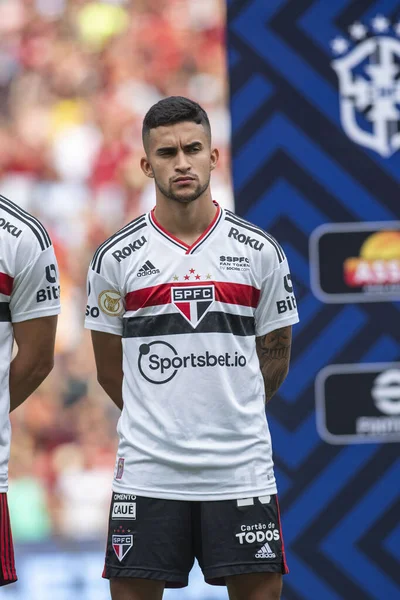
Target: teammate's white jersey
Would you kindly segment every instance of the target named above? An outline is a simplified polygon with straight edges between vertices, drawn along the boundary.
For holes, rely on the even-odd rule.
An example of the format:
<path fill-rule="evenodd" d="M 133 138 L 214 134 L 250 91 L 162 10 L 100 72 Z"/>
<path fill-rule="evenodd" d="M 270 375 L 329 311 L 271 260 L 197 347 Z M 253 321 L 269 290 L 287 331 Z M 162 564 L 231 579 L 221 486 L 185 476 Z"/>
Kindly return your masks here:
<path fill-rule="evenodd" d="M 57 264 L 50 238 L 42 224 L 36 219 L 9 200 L 0 195 L 0 365 L 0 493 L 8 490 L 8 464 L 10 452 L 10 440 L 11 434 L 9 416 L 10 401 L 9 386 L 9 372 L 14 338 L 12 324 L 40 317 L 55 315 L 60 312 L 59 287 L 59 280 Z"/>
<path fill-rule="evenodd" d="M 122 336 L 123 352 L 123 410 L 118 423 L 119 445 L 114 475 L 113 491 L 157 498 L 196 500 L 218 500 L 276 493 L 269 428 L 265 417 L 264 388 L 254 337 L 297 322 L 298 318 L 288 264 L 282 249 L 272 237 L 259 228 L 217 206 L 214 221 L 191 247 L 171 235 L 157 222 L 153 212 L 138 218 L 110 238 L 98 248 L 89 269 L 88 284 L 89 294 L 85 326 L 90 329 Z"/>

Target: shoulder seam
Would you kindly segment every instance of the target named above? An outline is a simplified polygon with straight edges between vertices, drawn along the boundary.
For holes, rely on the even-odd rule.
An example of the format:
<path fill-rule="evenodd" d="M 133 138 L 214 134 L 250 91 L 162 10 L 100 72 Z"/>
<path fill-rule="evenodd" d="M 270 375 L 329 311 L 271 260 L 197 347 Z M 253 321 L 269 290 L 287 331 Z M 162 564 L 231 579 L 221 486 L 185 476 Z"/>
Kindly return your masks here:
<path fill-rule="evenodd" d="M 141 221 L 136 220 L 131 223 L 120 230 L 115 234 L 106 240 L 96 251 L 91 263 L 91 267 L 93 271 L 100 273 L 101 264 L 107 252 L 116 244 L 125 238 L 134 233 L 147 226 L 147 224 L 143 216 L 143 220 Z"/>
<path fill-rule="evenodd" d="M 19 207 L 13 202 L 9 200 L 0 194 L 0 208 L 29 227 L 36 237 L 42 250 L 43 251 L 51 246 L 52 244 L 50 237 L 42 223 L 25 210 Z"/>
<path fill-rule="evenodd" d="M 239 218 L 230 211 L 228 216 L 226 216 L 226 220 L 259 235 L 268 241 L 274 248 L 277 254 L 279 262 L 283 262 L 284 258 L 284 253 L 280 245 L 274 237 L 266 232 L 262 229 L 246 221 Z"/>

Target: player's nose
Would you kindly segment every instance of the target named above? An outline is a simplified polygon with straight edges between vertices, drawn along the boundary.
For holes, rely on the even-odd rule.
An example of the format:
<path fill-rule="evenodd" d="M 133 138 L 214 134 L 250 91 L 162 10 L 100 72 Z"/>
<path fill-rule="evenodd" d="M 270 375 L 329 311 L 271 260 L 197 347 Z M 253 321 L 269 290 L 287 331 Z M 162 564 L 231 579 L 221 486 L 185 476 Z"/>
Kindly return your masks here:
<path fill-rule="evenodd" d="M 175 169 L 180 172 L 186 172 L 190 170 L 191 166 L 187 156 L 184 152 L 180 151 L 182 152 L 178 152 L 176 156 L 176 160 Z"/>

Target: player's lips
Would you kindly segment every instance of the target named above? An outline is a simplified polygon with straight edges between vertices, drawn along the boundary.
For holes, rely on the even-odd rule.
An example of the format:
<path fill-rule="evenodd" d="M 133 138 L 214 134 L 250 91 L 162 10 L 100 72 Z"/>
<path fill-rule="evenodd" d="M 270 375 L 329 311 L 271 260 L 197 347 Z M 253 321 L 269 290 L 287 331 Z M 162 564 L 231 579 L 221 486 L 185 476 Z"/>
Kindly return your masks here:
<path fill-rule="evenodd" d="M 183 177 L 179 177 L 173 180 L 173 183 L 183 184 L 187 184 L 192 182 L 193 180 L 194 182 L 194 178 L 189 176 L 181 176 Z"/>

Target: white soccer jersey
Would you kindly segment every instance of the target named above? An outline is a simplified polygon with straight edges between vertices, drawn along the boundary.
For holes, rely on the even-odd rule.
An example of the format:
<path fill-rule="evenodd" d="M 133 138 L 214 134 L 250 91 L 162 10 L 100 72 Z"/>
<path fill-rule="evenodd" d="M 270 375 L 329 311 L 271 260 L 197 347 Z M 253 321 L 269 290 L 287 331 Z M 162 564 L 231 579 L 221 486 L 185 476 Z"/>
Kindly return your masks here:
<path fill-rule="evenodd" d="M 265 416 L 264 387 L 255 345 L 255 337 L 297 322 L 298 318 L 287 260 L 279 244 L 264 231 L 217 205 L 215 218 L 203 235 L 190 247 L 170 234 L 157 222 L 153 212 L 138 218 L 110 238 L 98 248 L 89 269 L 88 284 L 89 295 L 85 326 L 90 329 L 122 336 L 123 352 L 123 409 L 118 423 L 119 445 L 112 489 L 117 492 L 127 492 L 149 497 L 186 500 L 221 500 L 276 493 L 269 428 Z"/>
<path fill-rule="evenodd" d="M 14 338 L 12 324 L 40 317 L 55 315 L 60 312 L 58 267 L 49 235 L 39 221 L 0 194 L 0 370 L 0 493 L 8 490 L 8 464 L 10 452 L 10 441 L 11 433 L 9 417 L 10 398 L 9 389 L 9 372 Z"/>

